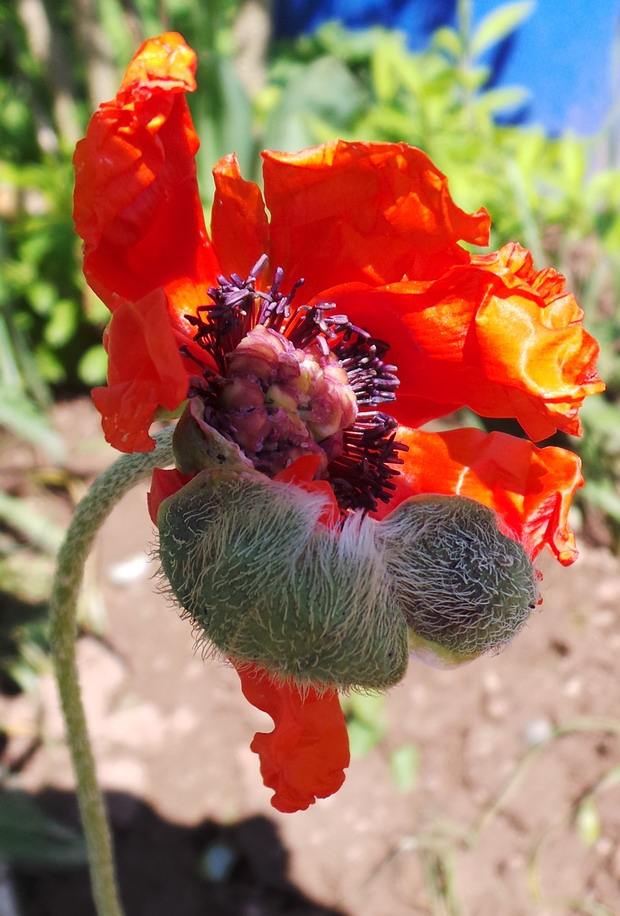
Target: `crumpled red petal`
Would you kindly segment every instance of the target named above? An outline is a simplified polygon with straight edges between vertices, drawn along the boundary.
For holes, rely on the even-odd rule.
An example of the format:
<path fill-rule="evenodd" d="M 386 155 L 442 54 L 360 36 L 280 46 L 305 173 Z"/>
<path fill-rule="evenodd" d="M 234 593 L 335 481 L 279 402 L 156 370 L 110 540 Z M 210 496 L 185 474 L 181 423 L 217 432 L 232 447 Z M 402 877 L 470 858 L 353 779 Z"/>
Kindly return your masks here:
<path fill-rule="evenodd" d="M 498 432 L 487 434 L 477 429 L 458 429 L 436 434 L 399 427 L 396 438 L 408 446 L 409 451 L 402 454 L 404 461 L 401 475 L 394 479 L 396 486 L 395 496 L 388 506 L 379 509 L 382 518 L 407 497 L 423 493 L 467 496 L 494 509 L 517 539 L 523 542 L 533 558 L 546 546 L 563 565 L 570 565 L 578 557 L 574 537 L 568 522 L 568 513 L 576 489 L 583 485 L 580 459 L 573 453 L 557 447 L 538 448 L 529 441 Z"/>
<path fill-rule="evenodd" d="M 484 262 L 449 269 L 440 279 L 430 283 L 397 283 L 376 289 L 348 283 L 321 295 L 374 335 L 390 342 L 389 360 L 398 366 L 401 383 L 393 413 L 402 424 L 415 427 L 466 405 L 484 417 L 515 417 L 533 441 L 541 441 L 559 430 L 576 435 L 582 432 L 577 413 L 585 397 L 605 389 L 594 368 L 599 346 L 580 324 L 582 315 L 574 300 L 563 292 L 563 278 L 556 274 L 552 285 L 548 273 L 513 274 L 505 267 L 495 272 L 495 263 L 510 265 L 509 254 L 504 248 Z M 512 251 L 526 252 L 518 246 L 507 246 Z"/>
<path fill-rule="evenodd" d="M 340 518 L 340 510 L 333 489 L 327 480 L 314 480 L 320 465 L 320 458 L 316 455 L 307 455 L 296 459 L 290 466 L 277 473 L 273 479 L 283 482 L 289 482 L 294 484 L 307 492 L 321 492 L 326 500 L 323 511 L 317 520 L 327 527 L 335 527 Z"/>
<path fill-rule="evenodd" d="M 196 177 L 195 154 L 199 145 L 184 94 L 195 89 L 196 56 L 177 33 L 167 33 L 146 42 L 132 59 L 116 99 L 102 104 L 91 119 L 86 137 L 78 143 L 74 158 L 76 173 L 74 216 L 77 231 L 84 241 L 84 271 L 90 285 L 112 310 L 124 299 L 137 301 L 154 288 L 173 284 L 178 295 L 197 283 L 211 283 L 219 269 L 206 233 Z"/>
<path fill-rule="evenodd" d="M 279 682 L 258 666 L 239 665 L 236 669 L 241 681 L 242 693 L 251 704 L 270 715 L 276 725 L 271 733 L 256 733 L 250 749 L 259 755 L 261 772 L 265 785 L 275 790 L 270 803 L 280 812 L 290 813 L 306 809 L 319 798 L 325 798 L 338 791 L 344 781 L 344 772 L 350 761 L 348 737 L 343 713 L 335 689 L 320 694 L 312 687 L 304 688 L 303 692 L 293 685 Z"/>
<path fill-rule="evenodd" d="M 447 179 L 423 152 L 406 144 L 352 143 L 337 141 L 295 153 L 263 152 L 265 201 L 271 215 L 269 251 L 272 269 L 281 265 L 290 281 L 305 278 L 304 295 L 309 297 L 332 285 L 356 281 L 379 285 L 403 279 L 430 279 L 454 264 L 469 262 L 469 254 L 458 245 L 459 240 L 486 245 L 491 220 L 484 209 L 470 216 L 455 205 L 448 192 Z"/>
<path fill-rule="evenodd" d="M 163 290 L 156 289 L 136 303 L 126 301 L 119 304 L 113 314 L 106 336 L 109 357 L 108 386 L 92 389 L 93 401 L 102 415 L 102 424 L 106 440 L 122 452 L 151 451 L 156 443 L 147 433 L 158 407 L 174 411 L 187 395 L 188 375 L 178 348 L 178 342 L 170 324 L 167 301 Z"/>
<path fill-rule="evenodd" d="M 216 189 L 211 216 L 211 234 L 223 274 L 229 277 L 233 272 L 244 278 L 248 276 L 252 268 L 261 256 L 269 253 L 269 226 L 261 191 L 255 183 L 242 179 L 236 154 L 230 154 L 218 162 L 212 171 Z M 279 265 L 270 265 L 272 271 Z"/>
<path fill-rule="evenodd" d="M 153 472 L 151 480 L 150 490 L 147 494 L 147 504 L 149 515 L 156 527 L 158 523 L 158 514 L 159 508 L 162 502 L 184 487 L 195 475 L 195 473 L 187 474 L 183 474 L 175 468 L 169 469 L 164 469 L 156 468 Z"/>

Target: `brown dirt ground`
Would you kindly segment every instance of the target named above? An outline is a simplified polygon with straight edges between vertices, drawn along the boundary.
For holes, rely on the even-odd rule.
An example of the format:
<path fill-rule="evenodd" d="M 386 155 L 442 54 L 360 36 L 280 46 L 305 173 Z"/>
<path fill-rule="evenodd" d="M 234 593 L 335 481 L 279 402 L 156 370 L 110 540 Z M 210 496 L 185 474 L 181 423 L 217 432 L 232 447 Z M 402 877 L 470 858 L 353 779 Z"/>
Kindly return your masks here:
<path fill-rule="evenodd" d="M 576 913 L 603 916 L 620 913 L 620 682 L 618 678 L 620 565 L 608 552 L 581 544 L 581 558 L 568 570 L 544 559 L 543 607 L 507 652 L 449 672 L 411 663 L 406 679 L 388 694 L 386 737 L 369 753 L 353 760 L 343 790 L 301 814 L 283 815 L 272 809 L 249 744 L 255 730 L 269 730 L 270 720 L 244 702 L 235 672 L 196 653 L 190 628 L 157 592 L 153 564 L 141 561 L 153 546 L 154 532 L 145 510 L 145 485 L 126 496 L 100 532 L 90 574 L 90 601 L 102 601 L 107 615 L 106 639 L 84 636 L 78 645 L 85 700 L 101 781 L 108 792 L 127 916 L 159 916 L 317 914 L 332 916 L 533 916 Z M 43 741 L 17 776 L 19 787 L 40 797 L 48 809 L 73 819 L 72 778 L 52 681 L 46 676 L 41 683 Z M 84 873 L 45 874 L 17 871 L 24 916 L 91 916 Z M 69 444 L 69 469 L 88 478 L 108 464 L 114 453 L 103 444 L 95 411 L 84 401 L 59 407 L 55 421 Z M 3 699 L 0 712 L 19 726 L 4 753 L 9 762 L 20 754 L 37 712 L 29 697 Z M 389 752 L 407 742 L 419 749 L 419 767 L 411 790 L 399 793 L 390 774 Z M 134 574 L 121 584 L 118 565 L 134 559 Z M 547 741 L 556 726 L 567 732 Z M 66 506 L 51 507 L 62 518 Z"/>

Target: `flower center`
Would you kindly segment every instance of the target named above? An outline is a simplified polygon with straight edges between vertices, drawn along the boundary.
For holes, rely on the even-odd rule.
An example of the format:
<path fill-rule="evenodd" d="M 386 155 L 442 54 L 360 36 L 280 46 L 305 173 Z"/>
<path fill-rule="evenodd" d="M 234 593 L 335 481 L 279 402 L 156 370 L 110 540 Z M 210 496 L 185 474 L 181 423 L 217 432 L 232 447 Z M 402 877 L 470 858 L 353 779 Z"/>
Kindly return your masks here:
<path fill-rule="evenodd" d="M 293 305 L 293 299 L 303 280 L 297 281 L 286 296 L 280 290 L 283 272 L 278 268 L 270 291 L 256 290 L 256 279 L 268 260 L 263 255 L 245 281 L 237 275 L 218 278 L 218 286 L 208 290 L 212 303 L 200 307 L 196 316 L 185 316 L 196 327 L 195 341 L 207 352 L 215 370 L 201 363 L 201 376 L 192 379 L 188 397 L 202 399 L 204 421 L 239 446 L 258 470 L 272 477 L 304 454 L 320 457 L 318 476 L 329 480 L 342 511 L 351 509 L 376 510 L 379 501 L 390 501 L 403 445 L 394 440 L 397 421 L 376 409 L 381 403 L 394 400 L 398 381 L 395 367 L 383 361 L 390 347 L 351 323 L 345 315 L 332 315 L 333 304 Z"/>

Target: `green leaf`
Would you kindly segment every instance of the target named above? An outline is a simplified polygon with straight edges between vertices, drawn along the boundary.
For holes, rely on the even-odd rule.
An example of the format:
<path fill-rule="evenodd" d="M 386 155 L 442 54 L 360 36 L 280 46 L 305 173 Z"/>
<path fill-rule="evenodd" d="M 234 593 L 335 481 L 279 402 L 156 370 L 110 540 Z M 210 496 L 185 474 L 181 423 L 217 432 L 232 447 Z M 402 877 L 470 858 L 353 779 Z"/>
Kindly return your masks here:
<path fill-rule="evenodd" d="M 46 281 L 40 280 L 35 280 L 29 287 L 26 292 L 30 304 L 35 312 L 40 316 L 46 315 L 52 310 L 57 299 L 57 294 L 56 290 L 52 284 Z"/>
<path fill-rule="evenodd" d="M 32 402 L 18 389 L 13 386 L 0 386 L 0 426 L 7 428 L 15 435 L 34 445 L 42 448 L 53 462 L 62 463 L 64 456 L 64 446 L 59 436 L 52 428 L 44 414 L 34 406 Z"/>
<path fill-rule="evenodd" d="M 408 744 L 404 744 L 394 749 L 390 755 L 390 767 L 393 780 L 398 791 L 405 793 L 410 790 L 416 778 L 419 766 L 419 751 L 414 745 Z"/>
<path fill-rule="evenodd" d="M 78 310 L 76 302 L 70 299 L 61 299 L 54 304 L 50 318 L 46 324 L 44 330 L 44 338 L 47 344 L 54 349 L 58 349 L 65 345 L 72 337 L 77 327 L 78 319 Z"/>
<path fill-rule="evenodd" d="M 56 553 L 62 542 L 64 535 L 63 529 L 43 517 L 39 508 L 23 499 L 0 491 L 0 520 L 8 525 L 29 541 L 33 545 L 52 555 Z"/>
<path fill-rule="evenodd" d="M 347 727 L 350 749 L 352 756 L 357 757 L 366 755 L 378 745 L 383 735 L 383 731 L 368 725 L 356 719 L 352 719 L 347 723 Z"/>
<path fill-rule="evenodd" d="M 531 14 L 535 6 L 534 0 L 517 0 L 517 2 L 507 3 L 498 8 L 493 10 L 481 20 L 472 38 L 470 52 L 473 57 L 478 56 L 497 44 L 514 32 Z"/>
<path fill-rule="evenodd" d="M 617 522 L 620 522 L 620 496 L 612 490 L 613 484 L 610 482 L 601 483 L 588 480 L 583 489 L 583 495 L 585 499 L 598 506 L 602 509 Z"/>
<path fill-rule="evenodd" d="M 385 696 L 379 693 L 369 694 L 353 693 L 343 699 L 342 703 L 345 714 L 351 752 L 355 756 L 362 756 L 378 745 L 386 731 L 385 706 Z"/>
<path fill-rule="evenodd" d="M 437 49 L 444 52 L 456 62 L 460 59 L 463 54 L 463 44 L 462 39 L 458 32 L 454 29 L 449 27 L 441 27 L 432 34 L 432 46 Z"/>
<path fill-rule="evenodd" d="M 345 131 L 351 118 L 362 109 L 366 97 L 358 82 L 340 60 L 324 56 L 297 70 L 282 92 L 278 104 L 271 110 L 264 132 L 263 141 L 266 148 L 282 150 L 300 149 L 313 144 L 316 140 L 311 126 L 314 121 L 330 122 L 334 136 Z"/>
<path fill-rule="evenodd" d="M 52 867 L 75 867 L 85 864 L 87 860 L 85 844 L 81 837 L 72 830 L 44 815 L 32 799 L 24 794 L 12 791 L 0 791 L 0 853 L 9 860 L 29 864 L 46 865 Z"/>
<path fill-rule="evenodd" d="M 190 100 L 193 110 L 195 123 L 201 142 L 197 158 L 200 174 L 201 193 L 207 198 L 213 193 L 213 181 L 211 171 L 215 162 L 232 151 L 237 154 L 241 172 L 248 177 L 252 177 L 254 144 L 251 128 L 251 105 L 249 97 L 240 80 L 232 60 L 221 54 L 212 52 L 199 56 L 197 79 L 203 90 Z"/>
<path fill-rule="evenodd" d="M 82 382 L 89 386 L 94 386 L 104 384 L 106 377 L 108 359 L 107 354 L 104 348 L 100 343 L 89 348 L 80 359 L 78 365 L 78 375 Z"/>
<path fill-rule="evenodd" d="M 477 91 L 487 83 L 491 75 L 491 69 L 486 66 L 473 66 L 461 72 L 460 77 L 462 83 L 467 89 Z"/>
<path fill-rule="evenodd" d="M 600 818 L 594 798 L 590 795 L 585 797 L 579 805 L 576 812 L 575 819 L 577 830 L 582 841 L 587 847 L 591 847 L 601 837 L 601 825 Z"/>
<path fill-rule="evenodd" d="M 527 89 L 520 87 L 508 87 L 500 89 L 493 89 L 483 93 L 476 101 L 476 108 L 487 113 L 492 115 L 521 107 L 529 99 L 531 94 Z"/>
<path fill-rule="evenodd" d="M 385 730 L 385 695 L 378 693 L 352 693 L 348 699 L 348 708 L 350 715 L 370 726 L 374 728 L 379 728 L 383 733 Z"/>
<path fill-rule="evenodd" d="M 401 34 L 386 34 L 377 45 L 371 59 L 371 71 L 374 91 L 380 104 L 390 104 L 394 99 L 399 87 L 395 61 L 403 57 L 404 51 L 404 43 Z"/>

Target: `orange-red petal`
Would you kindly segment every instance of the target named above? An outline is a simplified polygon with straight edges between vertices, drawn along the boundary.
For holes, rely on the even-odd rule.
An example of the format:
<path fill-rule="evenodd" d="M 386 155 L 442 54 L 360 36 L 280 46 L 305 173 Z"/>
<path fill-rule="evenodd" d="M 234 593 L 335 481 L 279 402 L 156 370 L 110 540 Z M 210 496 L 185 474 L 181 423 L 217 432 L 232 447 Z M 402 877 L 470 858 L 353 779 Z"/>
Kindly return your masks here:
<path fill-rule="evenodd" d="M 339 790 L 344 781 L 344 770 L 350 763 L 348 737 L 345 722 L 336 690 L 319 693 L 310 686 L 301 691 L 295 685 L 281 683 L 257 666 L 240 665 L 237 669 L 244 695 L 251 704 L 270 715 L 276 725 L 270 733 L 256 733 L 250 749 L 259 755 L 264 784 L 275 791 L 270 803 L 279 811 L 290 813 L 308 808 L 318 798 L 325 798 Z"/>
<path fill-rule="evenodd" d="M 417 426 L 465 405 L 485 417 L 515 417 L 534 441 L 543 440 L 559 429 L 575 435 L 581 432 L 577 413 L 585 397 L 605 388 L 594 369 L 599 346 L 580 324 L 582 315 L 572 296 L 563 293 L 563 278 L 543 272 L 529 276 L 492 268 L 506 253 L 504 249 L 484 261 L 450 269 L 440 278 L 430 283 L 401 282 L 377 289 L 351 284 L 327 291 L 324 296 L 356 323 L 392 345 L 388 358 L 398 366 L 400 382 L 394 414 L 404 425 Z"/>
<path fill-rule="evenodd" d="M 314 480 L 315 476 L 319 469 L 321 459 L 316 455 L 307 455 L 297 459 L 288 467 L 276 474 L 274 480 L 293 483 L 307 492 L 320 492 L 327 498 L 324 507 L 318 521 L 327 527 L 335 527 L 340 518 L 340 512 L 334 492 L 330 484 L 325 480 Z"/>
<path fill-rule="evenodd" d="M 575 490 L 583 484 L 580 459 L 570 451 L 554 447 L 538 448 L 529 441 L 498 432 L 488 434 L 476 429 L 458 429 L 438 434 L 399 427 L 396 438 L 408 446 L 400 476 L 394 479 L 397 488 L 394 499 L 380 514 L 385 515 L 400 502 L 410 496 L 425 493 L 468 496 L 492 508 L 501 516 L 507 527 L 531 552 L 534 558 L 546 545 L 562 564 L 569 565 L 577 558 L 574 537 L 568 522 L 568 514 Z"/>
<path fill-rule="evenodd" d="M 242 179 L 236 155 L 230 154 L 218 162 L 213 170 L 216 191 L 211 213 L 211 235 L 222 271 L 227 276 L 236 273 L 245 279 L 261 255 L 269 253 L 269 230 L 267 216 L 261 192 L 257 184 Z"/>
<path fill-rule="evenodd" d="M 163 501 L 184 487 L 195 475 L 194 473 L 188 474 L 183 474 L 175 468 L 169 469 L 163 469 L 157 468 L 153 471 L 150 489 L 147 495 L 147 504 L 149 515 L 154 524 L 158 525 L 158 515 L 159 507 Z"/>
<path fill-rule="evenodd" d="M 109 355 L 108 386 L 93 389 L 92 394 L 95 405 L 102 415 L 102 423 L 106 440 L 123 452 L 148 451 L 154 449 L 154 441 L 147 433 L 158 407 L 174 411 L 187 395 L 188 375 L 178 348 L 178 342 L 170 324 L 167 301 L 163 290 L 157 289 L 135 303 L 126 301 L 119 304 L 114 312 L 107 332 L 106 341 Z"/>
<path fill-rule="evenodd" d="M 271 267 L 282 266 L 290 282 L 305 277 L 304 296 L 313 296 L 330 286 L 345 282 L 362 281 L 375 286 L 403 279 L 431 279 L 453 265 L 470 261 L 468 253 L 458 245 L 459 240 L 486 245 L 490 221 L 484 209 L 470 216 L 456 206 L 449 194 L 446 178 L 422 151 L 404 144 L 352 143 L 337 141 L 295 153 L 263 152 L 265 200 L 271 216 Z"/>
<path fill-rule="evenodd" d="M 195 89 L 195 54 L 177 33 L 167 33 L 146 42 L 133 57 L 116 99 L 101 105 L 91 119 L 86 136 L 77 146 L 74 158 L 76 173 L 74 216 L 77 231 L 84 241 L 84 271 L 90 285 L 111 309 L 124 299 L 136 301 L 156 287 L 164 287 L 171 297 L 170 283 L 178 295 L 185 288 L 212 281 L 219 269 L 207 236 L 196 180 L 195 154 L 199 144 L 184 94 Z"/>

